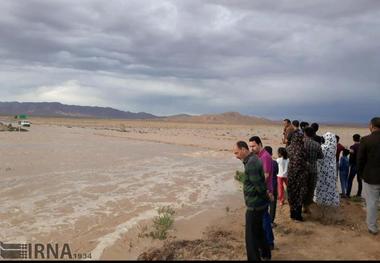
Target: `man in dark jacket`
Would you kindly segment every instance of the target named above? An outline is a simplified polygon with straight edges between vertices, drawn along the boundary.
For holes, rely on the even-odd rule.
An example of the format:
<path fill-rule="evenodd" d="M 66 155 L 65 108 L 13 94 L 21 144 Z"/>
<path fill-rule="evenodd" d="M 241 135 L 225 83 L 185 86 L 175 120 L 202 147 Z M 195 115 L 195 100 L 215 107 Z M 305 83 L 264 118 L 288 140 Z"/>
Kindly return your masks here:
<path fill-rule="evenodd" d="M 376 117 L 371 120 L 370 124 L 370 128 L 371 134 L 362 138 L 360 142 L 357 161 L 358 176 L 364 180 L 364 188 L 366 192 L 367 222 L 368 231 L 372 234 L 376 235 L 379 231 L 377 223 L 377 217 L 378 207 L 380 192 L 380 117 Z"/>
<path fill-rule="evenodd" d="M 350 146 L 349 165 L 350 165 L 349 176 L 347 184 L 347 190 L 346 195 L 349 199 L 351 193 L 352 185 L 355 176 L 357 176 L 358 188 L 356 197 L 361 197 L 362 187 L 362 182 L 361 178 L 357 175 L 357 165 L 358 153 L 360 145 L 360 138 L 361 138 L 359 134 L 354 134 L 353 137 L 354 144 Z"/>
<path fill-rule="evenodd" d="M 250 152 L 247 143 L 243 141 L 238 141 L 233 148 L 233 152 L 236 158 L 240 159 L 243 163 L 245 168 L 243 182 L 243 187 L 244 197 L 247 209 L 246 212 L 246 218 L 245 233 L 247 257 L 249 261 L 254 260 L 271 259 L 271 253 L 269 245 L 267 244 L 263 227 L 263 216 L 265 211 L 268 211 L 269 199 L 264 173 L 263 167 L 261 162 L 256 155 Z"/>

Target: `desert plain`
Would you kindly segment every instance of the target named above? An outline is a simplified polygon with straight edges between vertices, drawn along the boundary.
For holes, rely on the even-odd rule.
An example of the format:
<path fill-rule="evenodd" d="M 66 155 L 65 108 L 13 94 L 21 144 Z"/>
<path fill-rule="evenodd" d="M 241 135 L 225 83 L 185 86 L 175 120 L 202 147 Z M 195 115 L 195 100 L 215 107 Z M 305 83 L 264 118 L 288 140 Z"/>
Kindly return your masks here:
<path fill-rule="evenodd" d="M 234 178 L 235 172 L 243 169 L 242 163 L 233 156 L 232 147 L 237 140 L 247 140 L 254 135 L 260 136 L 264 144 L 273 147 L 276 158 L 277 148 L 281 146 L 282 124 L 232 124 L 176 122 L 160 120 L 129 121 L 76 118 L 54 118 L 32 117 L 32 125 L 27 132 L 0 132 L 0 176 L 1 180 L 0 197 L 0 241 L 7 242 L 69 243 L 73 252 L 91 254 L 91 259 L 192 259 L 211 260 L 232 259 L 245 260 L 244 225 L 244 204 L 241 186 Z M 330 220 L 324 220 L 318 214 L 318 210 L 314 205 L 311 215 L 305 217 L 306 222 L 298 223 L 289 220 L 288 204 L 277 209 L 275 233 L 275 248 L 272 254 L 273 259 L 284 260 L 341 259 L 380 259 L 380 236 L 369 235 L 366 228 L 364 200 L 344 200 L 336 212 L 337 216 Z M 152 221 L 157 215 L 157 208 L 168 206 L 175 210 L 174 223 L 165 240 L 158 240 L 141 234 L 152 226 Z M 354 127 L 321 124 L 319 135 L 329 131 L 339 135 L 344 146 L 351 146 L 353 133 L 364 135 L 370 134 L 368 128 L 360 126 Z M 357 192 L 355 180 L 353 192 Z"/>

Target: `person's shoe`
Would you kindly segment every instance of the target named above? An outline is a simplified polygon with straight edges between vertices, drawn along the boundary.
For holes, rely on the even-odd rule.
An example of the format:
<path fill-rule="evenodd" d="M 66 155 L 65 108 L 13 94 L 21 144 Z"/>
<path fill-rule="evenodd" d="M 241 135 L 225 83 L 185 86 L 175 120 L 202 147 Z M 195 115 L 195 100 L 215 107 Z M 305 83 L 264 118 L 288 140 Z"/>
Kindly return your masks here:
<path fill-rule="evenodd" d="M 375 231 L 368 229 L 368 232 L 373 235 L 377 235 L 379 231 Z"/>
<path fill-rule="evenodd" d="M 295 219 L 296 221 L 300 221 L 300 222 L 304 221 L 304 220 L 302 216 L 301 209 L 300 207 L 299 212 L 298 210 L 295 214 Z"/>

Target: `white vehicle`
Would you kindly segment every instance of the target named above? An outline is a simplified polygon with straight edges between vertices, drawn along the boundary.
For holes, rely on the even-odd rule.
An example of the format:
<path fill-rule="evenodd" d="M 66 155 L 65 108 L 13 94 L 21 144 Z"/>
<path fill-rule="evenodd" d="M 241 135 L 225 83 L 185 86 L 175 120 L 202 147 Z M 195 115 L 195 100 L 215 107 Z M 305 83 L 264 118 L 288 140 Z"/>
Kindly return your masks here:
<path fill-rule="evenodd" d="M 30 121 L 26 120 L 20 120 L 22 121 L 18 121 L 18 124 L 23 127 L 30 127 L 31 123 Z"/>

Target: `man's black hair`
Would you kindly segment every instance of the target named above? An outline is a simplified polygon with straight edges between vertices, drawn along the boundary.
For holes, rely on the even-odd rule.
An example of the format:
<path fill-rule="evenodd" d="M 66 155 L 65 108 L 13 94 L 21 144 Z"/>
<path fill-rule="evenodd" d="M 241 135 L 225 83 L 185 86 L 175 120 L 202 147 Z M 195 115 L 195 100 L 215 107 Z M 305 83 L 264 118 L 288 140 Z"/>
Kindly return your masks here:
<path fill-rule="evenodd" d="M 379 128 L 380 128 L 380 117 L 375 117 L 371 119 L 371 123 L 374 127 Z"/>
<path fill-rule="evenodd" d="M 256 136 L 252 136 L 249 140 L 249 142 L 254 142 L 252 141 L 256 142 L 256 144 L 260 145 L 261 144 L 262 146 L 262 142 L 260 138 L 261 137 Z"/>
<path fill-rule="evenodd" d="M 356 142 L 360 142 L 360 139 L 362 137 L 358 134 L 354 134 L 353 137 L 353 141 Z"/>
<path fill-rule="evenodd" d="M 246 142 L 244 141 L 238 141 L 236 144 L 236 146 L 240 149 L 244 148 L 248 150 L 249 150 L 249 148 Z"/>
<path fill-rule="evenodd" d="M 307 122 L 303 121 L 301 122 L 300 123 L 300 128 L 303 129 L 309 126 L 309 123 Z"/>
<path fill-rule="evenodd" d="M 310 125 L 314 130 L 316 133 L 319 129 L 319 124 L 317 123 L 313 123 Z"/>
<path fill-rule="evenodd" d="M 313 128 L 311 127 L 307 127 L 304 129 L 304 133 L 305 133 L 307 137 L 312 138 L 315 136 L 315 132 Z"/>
<path fill-rule="evenodd" d="M 297 128 L 299 128 L 299 121 L 297 120 L 293 120 L 292 123 L 292 125 L 296 127 Z"/>

